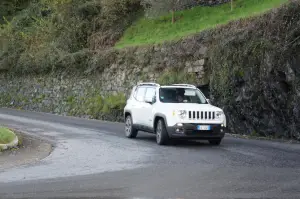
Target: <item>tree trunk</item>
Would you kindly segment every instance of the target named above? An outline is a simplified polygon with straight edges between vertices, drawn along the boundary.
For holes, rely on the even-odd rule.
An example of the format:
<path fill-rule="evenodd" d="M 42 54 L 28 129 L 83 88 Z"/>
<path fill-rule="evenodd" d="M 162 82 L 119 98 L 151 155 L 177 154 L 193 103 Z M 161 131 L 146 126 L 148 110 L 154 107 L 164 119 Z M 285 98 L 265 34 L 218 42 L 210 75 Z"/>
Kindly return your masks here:
<path fill-rule="evenodd" d="M 174 9 L 171 10 L 172 14 L 172 24 L 176 23 L 175 22 L 175 13 Z"/>
<path fill-rule="evenodd" d="M 231 11 L 233 11 L 233 0 L 231 0 Z"/>

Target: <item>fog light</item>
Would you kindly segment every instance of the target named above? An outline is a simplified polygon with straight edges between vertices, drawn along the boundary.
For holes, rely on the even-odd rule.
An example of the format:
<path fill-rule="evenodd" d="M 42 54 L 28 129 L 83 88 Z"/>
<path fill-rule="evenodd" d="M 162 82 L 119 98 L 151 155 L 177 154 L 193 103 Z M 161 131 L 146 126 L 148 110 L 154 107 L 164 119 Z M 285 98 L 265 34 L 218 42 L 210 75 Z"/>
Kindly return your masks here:
<path fill-rule="evenodd" d="M 175 132 L 176 130 L 176 133 L 183 134 L 184 132 L 184 130 L 180 128 L 176 128 Z"/>

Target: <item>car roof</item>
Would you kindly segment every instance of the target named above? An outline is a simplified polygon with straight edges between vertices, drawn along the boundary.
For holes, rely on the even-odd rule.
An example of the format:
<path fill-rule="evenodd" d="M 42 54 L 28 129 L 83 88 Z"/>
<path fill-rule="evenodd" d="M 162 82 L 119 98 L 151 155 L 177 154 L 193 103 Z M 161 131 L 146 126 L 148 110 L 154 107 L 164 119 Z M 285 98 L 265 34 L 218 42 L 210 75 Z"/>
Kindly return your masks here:
<path fill-rule="evenodd" d="M 178 84 L 164 85 L 162 86 L 156 83 L 152 82 L 143 82 L 141 83 L 140 83 L 137 85 L 138 87 L 143 86 L 151 87 L 154 86 L 152 87 L 168 88 L 188 88 L 197 89 L 197 87 L 193 85 L 189 84 Z"/>
<path fill-rule="evenodd" d="M 161 88 L 181 88 L 192 89 L 196 89 L 196 87 L 184 86 L 177 86 L 171 85 L 167 85 L 165 86 L 161 86 Z"/>

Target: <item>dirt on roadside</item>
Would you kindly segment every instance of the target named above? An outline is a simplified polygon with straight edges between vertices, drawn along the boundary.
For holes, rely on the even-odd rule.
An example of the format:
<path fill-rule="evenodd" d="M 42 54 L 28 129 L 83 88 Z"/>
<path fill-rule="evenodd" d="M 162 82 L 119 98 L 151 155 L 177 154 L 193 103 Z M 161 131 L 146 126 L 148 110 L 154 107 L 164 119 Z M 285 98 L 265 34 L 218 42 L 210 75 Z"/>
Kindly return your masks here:
<path fill-rule="evenodd" d="M 52 151 L 52 145 L 44 140 L 39 139 L 23 133 L 15 132 L 18 137 L 20 141 L 18 148 L 11 149 L 6 151 L 0 152 L 0 171 L 19 166 L 23 165 L 30 164 L 37 162 L 49 156 Z"/>

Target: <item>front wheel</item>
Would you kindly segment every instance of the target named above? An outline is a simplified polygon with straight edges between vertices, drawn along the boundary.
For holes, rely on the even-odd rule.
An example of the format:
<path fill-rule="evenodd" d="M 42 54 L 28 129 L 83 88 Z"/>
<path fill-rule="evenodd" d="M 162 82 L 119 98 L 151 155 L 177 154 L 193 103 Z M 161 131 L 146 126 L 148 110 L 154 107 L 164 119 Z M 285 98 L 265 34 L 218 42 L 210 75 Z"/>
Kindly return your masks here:
<path fill-rule="evenodd" d="M 132 117 L 129 114 L 126 118 L 125 123 L 125 134 L 127 138 L 136 138 L 137 134 L 138 134 L 138 130 L 133 127 Z"/>
<path fill-rule="evenodd" d="M 156 141 L 158 145 L 166 145 L 168 143 L 169 139 L 169 138 L 166 128 L 165 123 L 163 119 L 160 119 L 157 124 L 156 127 Z"/>
<path fill-rule="evenodd" d="M 222 139 L 217 139 L 219 140 L 209 140 L 209 143 L 212 145 L 216 145 L 216 146 L 221 144 Z"/>

